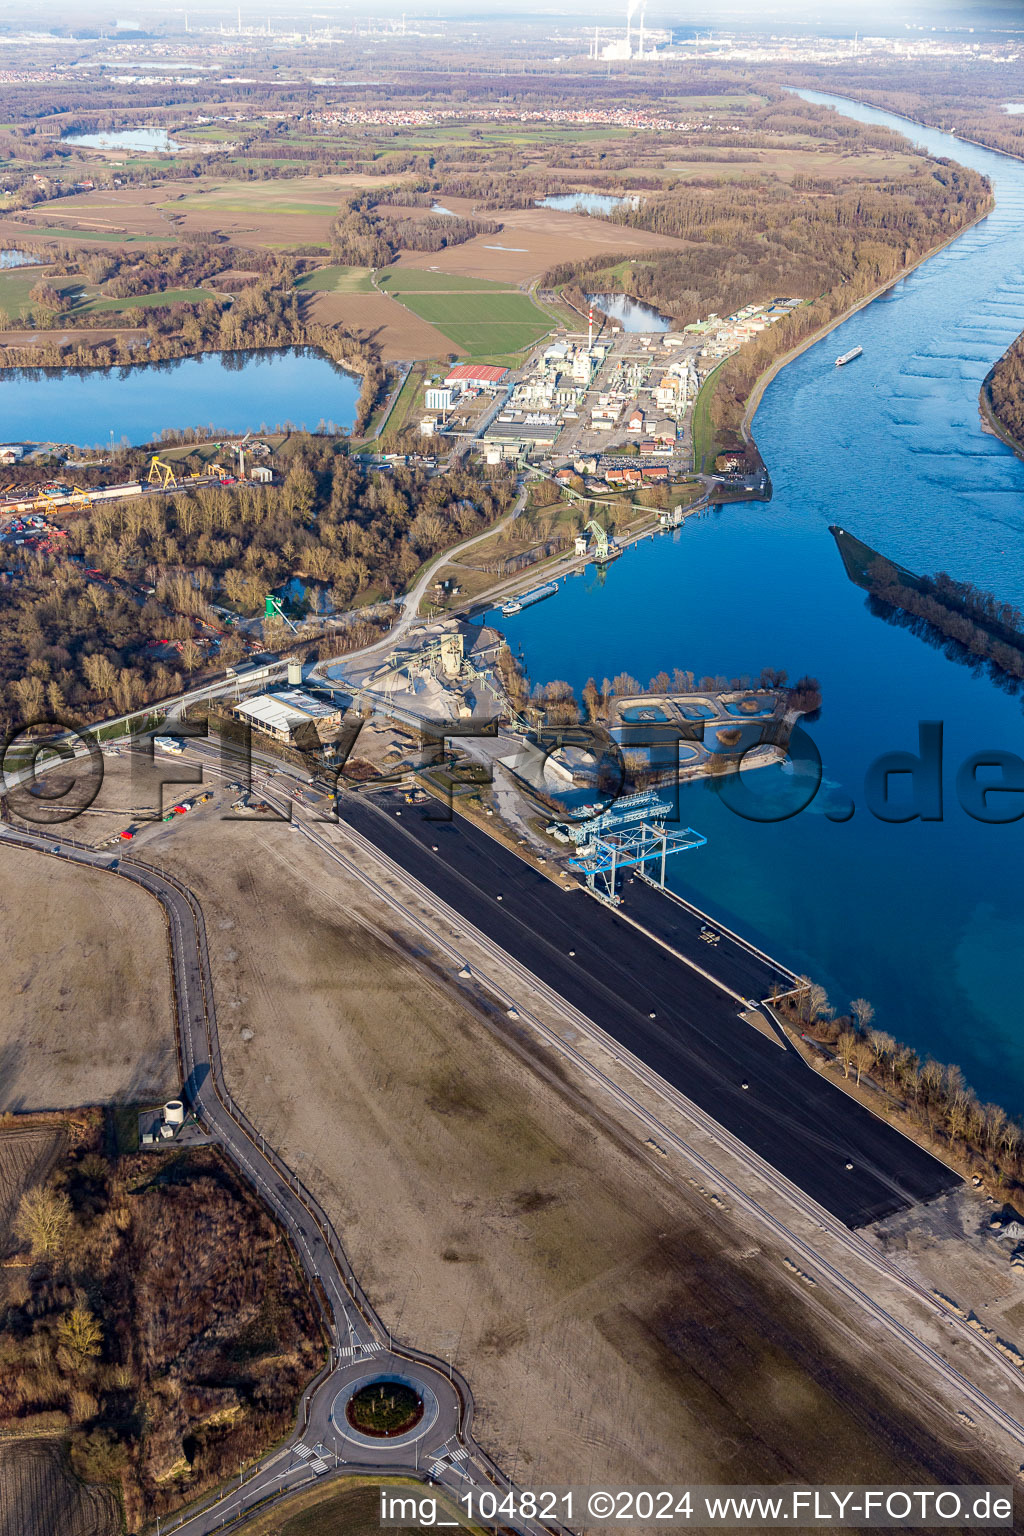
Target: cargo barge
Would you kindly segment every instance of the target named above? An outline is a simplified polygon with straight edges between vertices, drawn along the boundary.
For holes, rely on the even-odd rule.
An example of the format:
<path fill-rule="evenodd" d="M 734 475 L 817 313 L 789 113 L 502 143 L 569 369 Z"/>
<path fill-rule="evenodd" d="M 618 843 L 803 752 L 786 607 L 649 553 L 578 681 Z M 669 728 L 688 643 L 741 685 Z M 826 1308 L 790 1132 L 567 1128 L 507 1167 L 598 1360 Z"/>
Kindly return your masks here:
<path fill-rule="evenodd" d="M 519 613 L 524 609 L 558 592 L 558 582 L 552 581 L 529 591 L 519 596 L 510 599 L 502 604 L 501 609 L 503 615 L 509 616 Z"/>

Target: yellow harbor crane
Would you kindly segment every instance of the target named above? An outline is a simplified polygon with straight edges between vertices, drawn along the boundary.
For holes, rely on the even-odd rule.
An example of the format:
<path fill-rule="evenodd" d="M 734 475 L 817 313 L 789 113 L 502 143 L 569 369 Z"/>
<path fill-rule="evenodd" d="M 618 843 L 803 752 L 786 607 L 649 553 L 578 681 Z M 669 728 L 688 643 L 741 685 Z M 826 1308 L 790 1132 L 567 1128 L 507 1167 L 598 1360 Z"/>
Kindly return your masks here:
<path fill-rule="evenodd" d="M 178 482 L 173 466 L 154 455 L 151 461 L 147 478 L 147 483 L 151 485 L 156 484 L 163 489 L 177 488 Z"/>

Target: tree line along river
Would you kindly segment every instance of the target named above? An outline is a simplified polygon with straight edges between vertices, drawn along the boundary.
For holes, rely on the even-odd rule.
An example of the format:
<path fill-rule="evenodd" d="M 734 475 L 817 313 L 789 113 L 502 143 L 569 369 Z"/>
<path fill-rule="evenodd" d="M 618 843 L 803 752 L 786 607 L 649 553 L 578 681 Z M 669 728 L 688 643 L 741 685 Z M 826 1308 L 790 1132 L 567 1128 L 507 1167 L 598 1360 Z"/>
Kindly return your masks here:
<path fill-rule="evenodd" d="M 707 835 L 706 847 L 670 862 L 671 882 L 685 895 L 797 969 L 824 983 L 838 1008 L 863 995 L 877 1008 L 876 1023 L 925 1055 L 958 1063 L 981 1097 L 1024 1112 L 1024 912 L 1019 894 L 1022 824 L 984 825 L 964 812 L 956 794 L 956 770 L 975 752 L 996 747 L 1024 756 L 1022 698 L 873 611 L 865 593 L 849 583 L 827 526 L 837 523 L 917 572 L 944 570 L 1024 606 L 1024 463 L 980 426 L 977 394 L 985 373 L 1024 326 L 1024 165 L 874 109 L 806 92 L 859 120 L 890 125 L 934 153 L 967 164 L 991 177 L 998 201 L 993 213 L 783 369 L 766 390 L 753 429 L 774 481 L 773 501 L 729 506 L 637 547 L 601 574 L 592 566 L 550 600 L 501 623 L 537 682 L 561 677 L 577 685 L 625 670 L 641 680 L 672 666 L 731 677 L 774 665 L 821 678 L 824 708 L 808 729 L 823 759 L 823 783 L 808 809 L 786 819 L 751 820 L 735 813 L 706 781 L 681 790 L 681 820 Z M 944 722 L 942 820 L 884 823 L 865 804 L 865 774 L 887 751 L 917 751 L 920 721 Z M 795 801 L 796 776 L 783 768 L 745 775 L 766 816 L 783 817 Z M 864 355 L 840 370 L 834 359 L 857 345 Z"/>

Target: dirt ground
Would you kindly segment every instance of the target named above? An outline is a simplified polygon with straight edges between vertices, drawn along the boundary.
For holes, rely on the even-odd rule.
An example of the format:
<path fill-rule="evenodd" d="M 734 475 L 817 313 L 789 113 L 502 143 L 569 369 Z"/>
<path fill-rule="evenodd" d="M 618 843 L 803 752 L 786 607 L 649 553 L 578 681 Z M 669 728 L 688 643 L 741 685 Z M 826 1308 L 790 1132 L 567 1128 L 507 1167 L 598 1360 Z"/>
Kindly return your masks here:
<path fill-rule="evenodd" d="M 55 1439 L 0 1444 L 0 1536 L 32 1536 L 36 1533 L 59 1532 L 61 1536 L 114 1536 L 122 1528 L 114 1498 L 105 1488 L 83 1486 L 71 1473 L 63 1446 Z"/>
<path fill-rule="evenodd" d="M 999 1337 L 1024 1353 L 1024 1270 L 1012 1269 L 1010 1261 L 1018 1244 L 988 1227 L 989 1220 L 1001 1213 L 1003 1207 L 967 1188 L 960 1188 L 932 1203 L 902 1213 L 876 1225 L 869 1234 L 880 1248 L 929 1289 L 937 1291 L 967 1312 L 974 1312 L 984 1327 L 994 1329 Z"/>
<path fill-rule="evenodd" d="M 170 975 L 163 915 L 155 903 L 142 892 L 99 872 L 73 870 L 42 854 L 0 846 L 0 1029 L 0 1110 L 53 1108 L 164 1096 L 179 1085 L 171 1006 Z"/>
<path fill-rule="evenodd" d="M 317 293 L 308 303 L 307 312 L 312 322 L 328 325 L 340 325 L 353 332 L 379 343 L 382 357 L 387 361 L 444 358 L 450 353 L 463 354 L 463 350 L 432 325 L 416 316 L 396 299 L 384 293 L 325 293 Z"/>
<path fill-rule="evenodd" d="M 633 255 L 654 249 L 687 250 L 685 241 L 631 229 L 601 219 L 545 208 L 484 211 L 480 216 L 504 224 L 499 234 L 484 234 L 462 244 L 450 246 L 441 251 L 405 253 L 398 264 L 517 284 L 534 279 L 559 262 L 578 261 L 597 256 Z M 462 211 L 454 205 L 466 200 L 442 201 L 455 212 Z"/>
<path fill-rule="evenodd" d="M 249 184 L 201 177 L 182 191 L 180 183 L 88 192 L 37 205 L 32 211 L 31 222 L 45 226 L 75 225 L 110 234 L 112 240 L 134 235 L 172 235 L 177 232 L 217 231 L 239 244 L 274 246 L 326 242 L 331 224 L 346 193 L 367 185 L 380 185 L 376 178 L 354 175 L 303 176 L 287 181 Z"/>
<path fill-rule="evenodd" d="M 897 1403 L 864 1355 L 862 1337 L 823 1294 L 789 1281 L 773 1256 L 692 1189 L 672 1185 L 638 1144 L 582 1097 L 564 1066 L 516 1036 L 509 1020 L 461 998 L 382 934 L 371 936 L 354 921 L 368 899 L 299 835 L 283 828 L 196 824 L 178 828 L 161 857 L 198 890 L 206 913 L 223 1052 L 230 1090 L 331 1211 L 362 1280 L 397 1336 L 457 1362 L 474 1386 L 477 1437 L 524 1481 L 581 1482 L 851 1480 L 972 1481 L 946 1430 L 939 1446 L 903 1380 Z"/>
<path fill-rule="evenodd" d="M 121 339 L 136 340 L 146 336 L 145 329 L 127 327 L 109 330 L 72 328 L 59 332 L 54 331 L 10 330 L 0 333 L 0 348 L 34 347 L 41 344 L 85 342 L 89 344 L 113 343 Z"/>
<path fill-rule="evenodd" d="M 64 1141 L 64 1132 L 58 1124 L 15 1124 L 0 1128 L 0 1259 L 17 1246 L 13 1239 L 12 1224 L 23 1194 L 46 1177 Z"/>

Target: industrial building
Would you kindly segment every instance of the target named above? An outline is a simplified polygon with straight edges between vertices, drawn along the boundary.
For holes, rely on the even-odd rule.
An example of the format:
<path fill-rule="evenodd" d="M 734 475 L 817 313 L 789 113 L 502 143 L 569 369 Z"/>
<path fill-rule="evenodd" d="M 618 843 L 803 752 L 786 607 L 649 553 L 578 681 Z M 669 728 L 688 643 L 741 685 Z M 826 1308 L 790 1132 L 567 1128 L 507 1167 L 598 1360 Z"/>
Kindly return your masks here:
<path fill-rule="evenodd" d="M 502 386 L 510 371 L 506 368 L 493 365 L 467 363 L 453 366 L 444 380 L 444 385 L 448 387 L 456 387 L 461 390 L 472 389 L 481 389 L 492 390 Z"/>
<path fill-rule="evenodd" d="M 256 729 L 282 743 L 290 743 L 295 729 L 312 724 L 320 732 L 333 730 L 340 726 L 343 712 L 339 707 L 324 702 L 299 689 L 284 689 L 240 701 L 233 706 L 233 713 Z"/>

